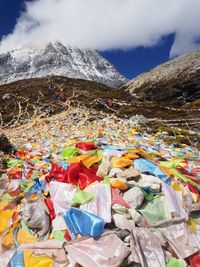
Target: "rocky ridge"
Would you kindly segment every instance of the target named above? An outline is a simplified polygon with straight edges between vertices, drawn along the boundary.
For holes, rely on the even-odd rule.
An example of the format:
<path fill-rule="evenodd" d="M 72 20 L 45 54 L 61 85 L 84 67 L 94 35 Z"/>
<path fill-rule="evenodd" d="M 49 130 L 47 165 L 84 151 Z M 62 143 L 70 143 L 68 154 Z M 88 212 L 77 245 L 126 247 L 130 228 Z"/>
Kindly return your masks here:
<path fill-rule="evenodd" d="M 130 92 L 135 99 L 154 101 L 160 102 L 164 102 L 170 105 L 178 105 L 179 107 L 186 104 L 191 103 L 195 105 L 199 105 L 200 93 L 200 51 L 198 50 L 193 52 L 186 54 L 174 59 L 167 62 L 145 73 L 140 75 L 134 79 L 125 84 L 122 88 Z"/>

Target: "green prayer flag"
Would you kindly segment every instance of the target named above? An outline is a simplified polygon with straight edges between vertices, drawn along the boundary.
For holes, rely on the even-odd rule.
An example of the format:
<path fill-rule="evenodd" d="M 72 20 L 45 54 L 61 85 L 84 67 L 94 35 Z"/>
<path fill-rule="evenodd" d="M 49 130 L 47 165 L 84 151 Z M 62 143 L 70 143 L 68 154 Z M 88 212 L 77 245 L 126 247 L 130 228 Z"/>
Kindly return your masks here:
<path fill-rule="evenodd" d="M 177 164 L 177 162 L 175 161 L 164 161 L 160 162 L 160 165 L 163 167 L 165 167 L 169 169 L 176 168 Z"/>
<path fill-rule="evenodd" d="M 105 176 L 103 182 L 104 183 L 108 185 L 110 185 L 110 177 L 109 176 Z"/>
<path fill-rule="evenodd" d="M 1 197 L 0 199 L 3 200 L 7 201 L 11 201 L 15 198 L 9 195 L 11 194 L 6 193 L 2 196 Z"/>
<path fill-rule="evenodd" d="M 18 166 L 18 167 L 23 165 L 23 161 L 15 159 L 10 159 L 7 161 L 7 165 L 9 168 L 13 168 L 17 166 Z"/>
<path fill-rule="evenodd" d="M 74 206 L 84 204 L 91 201 L 93 199 L 93 195 L 91 193 L 81 190 L 77 189 L 71 201 L 71 205 Z"/>
<path fill-rule="evenodd" d="M 145 204 L 139 209 L 138 210 L 145 218 L 150 225 L 152 225 L 160 221 L 167 219 L 171 219 L 171 216 L 169 211 L 167 205 L 165 198 L 163 195 L 160 195 L 156 197 L 151 201 Z"/>
<path fill-rule="evenodd" d="M 168 262 L 167 265 L 167 267 L 186 267 L 186 266 L 182 260 L 173 258 L 174 257 L 171 257 Z"/>
<path fill-rule="evenodd" d="M 154 199 L 154 195 L 145 191 L 142 187 L 139 187 L 141 190 L 144 196 L 145 200 L 150 201 L 152 201 Z"/>
<path fill-rule="evenodd" d="M 173 169 L 169 170 L 177 177 L 183 181 L 187 183 L 187 182 L 197 187 L 200 187 L 198 186 L 200 185 L 195 182 L 189 179 L 182 174 L 182 173 L 175 169 Z"/>
<path fill-rule="evenodd" d="M 80 149 L 79 148 L 67 147 L 69 148 L 64 148 L 61 153 L 62 158 L 65 159 L 73 158 Z"/>
<path fill-rule="evenodd" d="M 52 234 L 54 238 L 54 239 L 62 241 L 66 241 L 65 237 L 64 236 L 64 232 L 62 231 L 53 231 Z"/>
<path fill-rule="evenodd" d="M 126 209 L 125 207 L 120 205 L 116 203 L 113 205 L 112 204 L 112 209 L 115 213 L 119 214 L 123 214 L 121 215 L 128 213 L 127 211 L 127 207 Z"/>

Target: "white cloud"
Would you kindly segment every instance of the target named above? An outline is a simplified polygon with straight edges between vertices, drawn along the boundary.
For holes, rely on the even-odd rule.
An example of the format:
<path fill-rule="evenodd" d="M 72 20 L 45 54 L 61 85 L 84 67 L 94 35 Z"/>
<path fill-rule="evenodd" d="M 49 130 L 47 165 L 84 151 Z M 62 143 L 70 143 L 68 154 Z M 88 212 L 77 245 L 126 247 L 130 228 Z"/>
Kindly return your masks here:
<path fill-rule="evenodd" d="M 20 16 L 12 33 L 2 39 L 0 45 L 0 52 L 6 51 L 23 46 L 32 46 L 44 44 L 50 41 L 61 41 L 63 44 L 75 46 L 82 48 L 88 48 L 100 50 L 115 49 L 127 49 L 139 46 L 151 46 L 157 44 L 162 37 L 175 32 L 175 40 L 170 55 L 174 56 L 200 47 L 198 41 L 200 37 L 200 0 L 36 0 L 31 2 L 26 2 L 26 11 Z"/>

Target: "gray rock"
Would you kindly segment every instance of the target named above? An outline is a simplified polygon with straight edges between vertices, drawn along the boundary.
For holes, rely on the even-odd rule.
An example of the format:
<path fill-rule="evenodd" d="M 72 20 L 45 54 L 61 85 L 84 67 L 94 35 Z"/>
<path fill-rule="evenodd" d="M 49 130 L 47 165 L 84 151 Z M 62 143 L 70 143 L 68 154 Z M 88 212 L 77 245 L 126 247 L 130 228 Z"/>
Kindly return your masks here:
<path fill-rule="evenodd" d="M 129 220 L 126 215 L 116 214 L 114 214 L 113 217 L 114 222 L 116 227 L 117 227 L 122 230 L 132 230 L 130 229 L 134 226 L 134 222 L 133 220 Z"/>
<path fill-rule="evenodd" d="M 141 227 L 145 227 L 145 220 L 143 216 L 138 212 L 134 209 L 128 209 L 128 211 L 131 217 L 135 223 L 136 224 Z"/>
<path fill-rule="evenodd" d="M 117 178 L 124 178 L 128 180 L 134 178 L 138 177 L 140 174 L 141 173 L 139 169 L 134 169 L 136 168 L 132 167 L 130 168 L 129 168 L 125 170 L 124 171 L 117 174 Z"/>
<path fill-rule="evenodd" d="M 124 193 L 123 198 L 132 208 L 138 208 L 142 205 L 144 198 L 144 196 L 140 188 L 138 187 L 135 187 L 131 188 L 131 189 Z"/>
<path fill-rule="evenodd" d="M 119 229 L 115 231 L 116 235 L 123 241 L 126 237 L 130 235 L 130 231 L 129 231 L 125 229 L 126 230 Z"/>

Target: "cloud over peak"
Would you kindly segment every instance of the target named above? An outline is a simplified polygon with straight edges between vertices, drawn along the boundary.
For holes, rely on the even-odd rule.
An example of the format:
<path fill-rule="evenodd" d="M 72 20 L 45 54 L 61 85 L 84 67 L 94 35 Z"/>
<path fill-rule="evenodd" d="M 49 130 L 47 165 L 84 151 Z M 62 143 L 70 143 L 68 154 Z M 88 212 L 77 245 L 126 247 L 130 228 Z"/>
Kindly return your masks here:
<path fill-rule="evenodd" d="M 200 32 L 200 0 L 100 0 L 35 0 L 26 2 L 26 8 L 17 21 L 12 33 L 3 37 L 0 43 L 0 52 L 4 52 L 10 50 L 23 46 L 40 46 L 52 41 L 60 41 L 65 45 L 69 45 L 81 48 L 97 49 L 101 51 L 111 49 L 128 49 L 140 46 L 148 47 L 156 44 L 160 41 L 162 37 L 175 32 L 175 40 L 171 49 L 170 55 L 173 56 L 199 48 Z"/>

